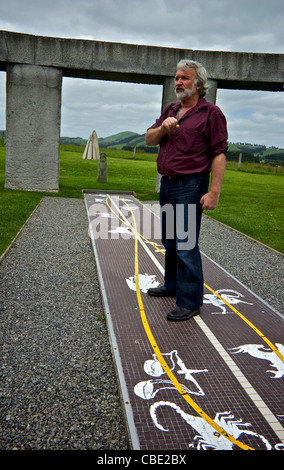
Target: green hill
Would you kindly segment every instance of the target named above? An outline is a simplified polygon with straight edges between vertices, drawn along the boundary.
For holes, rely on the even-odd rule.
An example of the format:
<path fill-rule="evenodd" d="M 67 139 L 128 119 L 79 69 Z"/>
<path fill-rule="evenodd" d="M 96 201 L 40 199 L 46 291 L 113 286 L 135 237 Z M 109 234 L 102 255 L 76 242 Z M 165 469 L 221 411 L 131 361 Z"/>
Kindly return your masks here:
<path fill-rule="evenodd" d="M 111 148 L 115 148 L 120 149 L 126 146 L 134 147 L 137 146 L 145 146 L 145 134 L 141 135 L 133 132 L 127 131 L 126 132 L 122 132 L 117 134 L 115 134 L 106 138 L 99 138 L 99 145 L 102 147 Z"/>
<path fill-rule="evenodd" d="M 284 149 L 273 147 L 268 148 L 263 145 L 244 143 L 229 143 L 229 148 L 227 156 L 227 160 L 238 160 L 240 152 L 242 155 L 242 161 L 250 161 L 274 164 L 275 165 L 284 165 Z M 106 138 L 98 138 L 100 147 L 131 150 L 135 147 L 144 147 L 154 153 L 157 153 L 157 147 L 147 147 L 145 143 L 145 134 L 141 135 L 133 132 L 124 132 L 112 135 Z"/>
<path fill-rule="evenodd" d="M 82 146 L 86 145 L 87 141 L 87 139 L 83 139 L 80 137 L 64 137 L 64 136 L 60 138 L 60 144 L 67 145 L 75 145 Z"/>
<path fill-rule="evenodd" d="M 137 145 L 145 145 L 145 134 L 140 134 L 133 132 L 128 131 L 124 132 L 118 133 L 105 138 L 100 138 L 98 139 L 101 146 L 108 147 L 118 148 L 126 144 L 128 145 L 132 144 Z M 250 153 L 254 155 L 260 156 L 264 156 L 268 154 L 279 154 L 284 153 L 284 149 L 280 149 L 276 147 L 272 147 L 268 148 L 264 145 L 253 144 L 247 143 L 229 143 L 229 150 L 232 151 Z"/>
<path fill-rule="evenodd" d="M 239 143 L 231 143 L 230 141 L 227 156 L 227 161 L 238 161 L 240 152 L 242 155 L 242 161 L 245 162 L 266 163 L 275 166 L 284 166 L 284 149 L 262 145 L 237 142 Z M 145 134 L 140 134 L 129 131 L 124 131 L 107 137 L 98 139 L 100 148 L 108 148 L 117 149 L 132 150 L 136 147 L 148 153 L 157 153 L 159 146 L 149 147 L 145 145 Z M 63 136 L 59 139 L 61 144 L 78 145 L 85 146 L 88 139 L 84 139 L 80 137 L 67 137 Z M 2 146 L 4 145 L 5 137 L 5 131 L 0 131 L 2 138 Z"/>

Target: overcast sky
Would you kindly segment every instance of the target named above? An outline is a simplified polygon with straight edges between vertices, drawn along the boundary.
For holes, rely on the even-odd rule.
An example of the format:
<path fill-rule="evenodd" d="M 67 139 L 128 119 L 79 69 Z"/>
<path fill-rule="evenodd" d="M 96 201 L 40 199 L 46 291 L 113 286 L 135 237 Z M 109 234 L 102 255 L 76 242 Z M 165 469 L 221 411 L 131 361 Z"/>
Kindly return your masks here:
<path fill-rule="evenodd" d="M 38 35 L 138 44 L 201 50 L 278 53 L 284 53 L 284 0 L 111 0 L 5 0 L 0 4 L 0 30 L 5 30 Z M 161 86 L 144 85 L 103 81 L 63 78 L 61 136 L 67 136 L 88 138 L 94 129 L 100 138 L 126 130 L 143 134 L 160 113 L 162 90 Z M 217 104 L 223 111 L 227 119 L 230 142 L 246 142 L 284 148 L 284 92 L 239 91 L 233 90 L 218 90 Z M 5 73 L 0 71 L 0 129 L 5 129 Z"/>

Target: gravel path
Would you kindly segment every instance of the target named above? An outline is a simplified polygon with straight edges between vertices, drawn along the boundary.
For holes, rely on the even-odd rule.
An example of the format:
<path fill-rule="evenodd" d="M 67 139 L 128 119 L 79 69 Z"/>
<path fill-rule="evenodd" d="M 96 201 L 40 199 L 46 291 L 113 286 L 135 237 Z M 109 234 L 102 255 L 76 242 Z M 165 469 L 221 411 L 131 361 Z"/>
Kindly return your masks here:
<path fill-rule="evenodd" d="M 54 198 L 50 197 L 43 200 L 0 265 L 1 333 L 1 424 L 0 449 L 51 450 L 128 449 L 127 437 L 121 410 L 118 390 L 98 284 L 98 280 L 88 230 L 87 216 L 83 200 Z"/>
<path fill-rule="evenodd" d="M 1 376 L 1 416 L 0 449 L 51 450 L 86 450 L 90 449 L 121 450 L 129 449 L 116 378 L 103 311 L 94 257 L 89 237 L 86 211 L 83 200 L 49 197 L 43 199 L 0 264 Z M 284 257 L 204 216 L 200 244 L 202 251 L 245 284 L 258 295 L 280 312 L 283 307 L 283 273 Z"/>
<path fill-rule="evenodd" d="M 262 244 L 255 241 L 207 216 L 203 215 L 201 227 L 200 241 L 199 243 L 201 251 L 242 283 L 277 311 L 284 314 L 284 291 L 283 286 L 284 260 L 284 256 L 278 252 L 273 250 Z M 149 201 L 153 211 L 158 215 L 160 210 L 156 201 Z"/>
<path fill-rule="evenodd" d="M 284 314 L 284 291 L 283 287 L 284 261 L 283 255 L 229 228 L 210 218 L 205 216 L 203 217 L 201 234 L 200 239 L 200 248 L 202 252 L 208 256 L 257 295 L 263 300 L 280 313 Z"/>

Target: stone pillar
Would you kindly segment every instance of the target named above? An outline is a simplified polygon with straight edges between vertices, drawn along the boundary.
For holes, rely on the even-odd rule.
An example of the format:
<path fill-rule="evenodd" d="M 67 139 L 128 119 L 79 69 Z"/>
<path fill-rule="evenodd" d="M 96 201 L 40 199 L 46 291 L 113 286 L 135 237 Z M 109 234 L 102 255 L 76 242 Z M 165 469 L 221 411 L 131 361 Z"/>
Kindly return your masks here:
<path fill-rule="evenodd" d="M 107 160 L 106 153 L 101 153 L 100 156 L 99 162 L 98 175 L 97 182 L 107 182 Z"/>
<path fill-rule="evenodd" d="M 213 104 L 216 104 L 217 92 L 217 88 L 218 84 L 217 80 L 209 79 L 207 81 L 208 89 L 207 93 L 205 97 L 207 101 Z"/>
<path fill-rule="evenodd" d="M 174 102 L 177 102 L 178 100 L 175 94 L 175 86 L 174 88 L 175 78 L 173 77 L 166 77 L 164 81 L 163 89 L 162 104 L 162 109 L 166 107 L 168 105 Z"/>
<path fill-rule="evenodd" d="M 55 68 L 31 65 L 7 64 L 7 94 L 6 117 L 6 167 L 5 188 L 23 190 L 28 190 L 52 192 L 57 192 L 59 188 L 59 163 L 62 74 L 61 70 Z"/>
<path fill-rule="evenodd" d="M 178 101 L 176 96 L 175 94 L 175 90 L 174 86 L 175 78 L 173 77 L 166 77 L 164 81 L 163 87 L 162 104 L 161 108 L 163 109 L 168 105 L 174 102 Z M 156 177 L 155 192 L 159 192 L 160 188 L 160 184 L 161 176 L 157 171 Z"/>

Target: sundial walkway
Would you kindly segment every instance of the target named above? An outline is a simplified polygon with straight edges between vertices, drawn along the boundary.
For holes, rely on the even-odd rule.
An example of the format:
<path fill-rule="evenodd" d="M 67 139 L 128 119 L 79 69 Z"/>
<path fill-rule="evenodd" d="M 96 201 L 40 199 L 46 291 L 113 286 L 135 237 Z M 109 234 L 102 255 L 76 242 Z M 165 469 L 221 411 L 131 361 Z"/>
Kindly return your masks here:
<path fill-rule="evenodd" d="M 85 190 L 84 195 L 93 247 L 99 275 L 112 348 L 119 379 L 132 448 L 136 450 L 282 450 L 284 446 L 284 409 L 283 392 L 284 370 L 284 319 L 263 301 L 206 256 L 202 254 L 204 275 L 204 303 L 200 315 L 183 322 L 172 323 L 166 320 L 166 313 L 175 306 L 175 298 L 152 298 L 147 293 L 148 287 L 163 283 L 164 252 L 158 234 L 159 221 L 147 205 L 142 204 L 130 193 L 107 193 Z"/>

